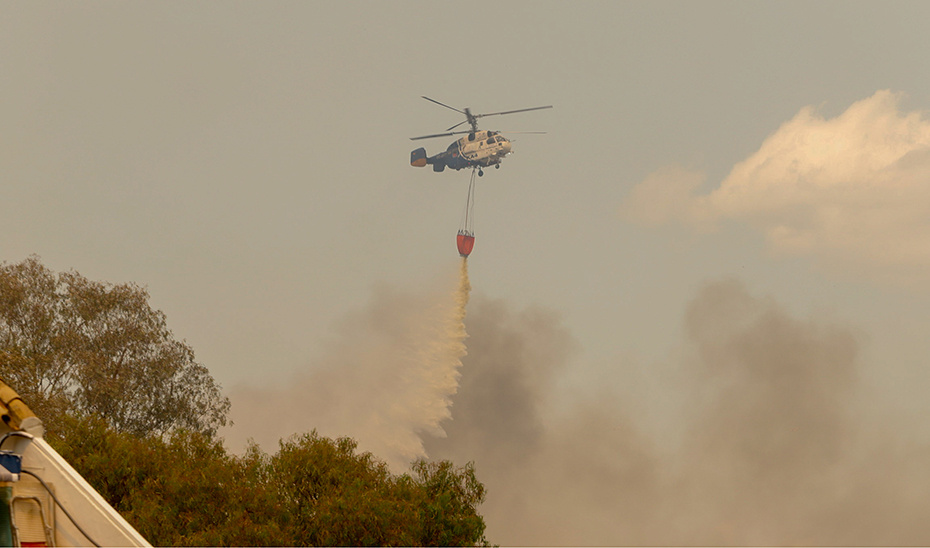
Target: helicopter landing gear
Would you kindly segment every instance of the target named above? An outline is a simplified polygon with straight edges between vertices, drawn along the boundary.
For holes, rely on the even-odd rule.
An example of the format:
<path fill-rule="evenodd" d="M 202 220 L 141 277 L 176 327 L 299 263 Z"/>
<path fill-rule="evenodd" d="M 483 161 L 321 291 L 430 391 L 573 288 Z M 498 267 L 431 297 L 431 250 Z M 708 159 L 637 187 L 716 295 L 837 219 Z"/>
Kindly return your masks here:
<path fill-rule="evenodd" d="M 495 167 L 495 169 L 500 169 L 500 164 L 496 164 Z"/>
<path fill-rule="evenodd" d="M 478 172 L 479 177 L 483 177 L 483 170 L 479 169 Z"/>

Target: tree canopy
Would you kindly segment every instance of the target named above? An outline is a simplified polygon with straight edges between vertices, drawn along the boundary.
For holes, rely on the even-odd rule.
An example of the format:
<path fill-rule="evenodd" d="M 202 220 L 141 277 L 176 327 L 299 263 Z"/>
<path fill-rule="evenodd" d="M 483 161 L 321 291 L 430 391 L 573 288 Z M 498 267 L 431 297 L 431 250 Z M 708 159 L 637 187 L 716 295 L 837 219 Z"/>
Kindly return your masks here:
<path fill-rule="evenodd" d="M 358 453 L 355 441 L 348 438 L 330 439 L 312 432 L 281 441 L 277 454 L 267 455 L 253 444 L 242 457 L 228 454 L 221 441 L 207 435 L 177 430 L 166 436 L 152 436 L 141 439 L 131 434 L 115 432 L 97 418 L 70 419 L 51 441 L 56 448 L 142 535 L 156 545 L 201 546 L 235 545 L 408 546 L 486 545 L 484 522 L 476 508 L 484 499 L 484 487 L 476 478 L 472 464 L 459 468 L 448 462 L 415 462 L 411 474 L 394 475 L 371 453 Z"/>
<path fill-rule="evenodd" d="M 105 418 L 116 431 L 140 434 L 165 433 L 176 427 L 212 433 L 225 424 L 230 403 L 206 368 L 196 361 L 192 347 L 176 339 L 167 327 L 164 313 L 149 307 L 147 290 L 133 283 L 115 284 L 92 281 L 73 271 L 56 274 L 42 264 L 35 255 L 18 264 L 0 263 L 0 376 L 8 380 L 46 423 L 52 425 L 67 413 L 96 414 Z"/>

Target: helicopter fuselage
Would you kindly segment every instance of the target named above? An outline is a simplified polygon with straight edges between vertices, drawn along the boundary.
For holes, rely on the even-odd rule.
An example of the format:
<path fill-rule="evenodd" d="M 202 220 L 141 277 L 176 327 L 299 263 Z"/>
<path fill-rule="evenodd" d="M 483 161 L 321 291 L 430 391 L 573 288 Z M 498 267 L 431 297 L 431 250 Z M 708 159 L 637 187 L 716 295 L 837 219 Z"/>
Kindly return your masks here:
<path fill-rule="evenodd" d="M 413 151 L 411 155 L 411 165 L 418 167 L 433 165 L 434 171 L 442 171 L 447 167 L 454 170 L 460 170 L 465 168 L 486 167 L 499 165 L 503 158 L 512 151 L 511 142 L 497 132 L 480 130 L 472 132 L 449 145 L 446 151 L 431 157 L 426 157 L 425 149 L 421 148 Z"/>
<path fill-rule="evenodd" d="M 466 168 L 476 169 L 479 176 L 483 175 L 481 168 L 492 166 L 499 168 L 504 157 L 511 152 L 511 142 L 495 131 L 478 130 L 478 119 L 487 116 L 504 115 L 552 108 L 552 105 L 483 114 L 473 114 L 467 107 L 463 111 L 422 95 L 424 99 L 464 115 L 466 119 L 448 128 L 445 133 L 441 133 L 412 137 L 411 140 L 417 140 L 463 134 L 467 134 L 453 143 L 443 152 L 431 157 L 427 156 L 425 148 L 418 148 L 411 152 L 411 166 L 418 167 L 433 166 L 434 171 L 441 172 L 447 167 L 457 171 Z M 471 126 L 471 130 L 459 131 L 452 131 L 466 123 Z"/>

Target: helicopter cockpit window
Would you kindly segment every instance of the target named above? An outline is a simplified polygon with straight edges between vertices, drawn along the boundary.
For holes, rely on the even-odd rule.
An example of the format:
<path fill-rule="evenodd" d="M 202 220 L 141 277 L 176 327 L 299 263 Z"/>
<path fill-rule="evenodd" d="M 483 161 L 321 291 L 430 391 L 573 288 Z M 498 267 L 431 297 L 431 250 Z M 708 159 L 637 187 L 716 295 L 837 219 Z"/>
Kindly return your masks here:
<path fill-rule="evenodd" d="M 496 140 L 492 137 L 488 139 L 487 142 L 488 145 L 493 144 L 495 141 Z"/>

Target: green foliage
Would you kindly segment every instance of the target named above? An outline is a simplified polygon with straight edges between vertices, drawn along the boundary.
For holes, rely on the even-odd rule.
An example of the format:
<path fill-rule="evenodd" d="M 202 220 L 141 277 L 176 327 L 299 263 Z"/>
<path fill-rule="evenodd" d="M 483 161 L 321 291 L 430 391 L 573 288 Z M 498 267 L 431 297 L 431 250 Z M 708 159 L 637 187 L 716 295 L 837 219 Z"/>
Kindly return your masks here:
<path fill-rule="evenodd" d="M 460 544 L 461 539 L 469 537 L 475 531 L 480 531 L 483 535 L 484 527 L 483 519 L 477 512 L 477 506 L 484 500 L 485 492 L 484 487 L 476 478 L 473 463 L 468 463 L 464 468 L 456 469 L 450 461 L 430 462 L 421 460 L 414 463 L 413 469 L 417 484 L 424 490 L 423 509 L 425 514 L 422 520 L 424 526 L 418 544 L 437 546 L 448 546 Z"/>
<path fill-rule="evenodd" d="M 228 454 L 221 442 L 201 433 L 174 431 L 169 435 L 141 437 L 114 431 L 98 418 L 70 419 L 51 441 L 58 451 L 144 536 L 155 545 L 324 545 L 329 546 L 466 545 L 485 544 L 484 523 L 476 508 L 484 499 L 484 488 L 476 478 L 472 464 L 460 469 L 447 462 L 416 462 L 412 474 L 392 475 L 384 464 L 369 453 L 357 453 L 355 441 L 347 438 L 329 439 L 312 432 L 281 442 L 278 452 L 270 457 L 253 444 L 242 457 Z"/>
<path fill-rule="evenodd" d="M 225 545 L 280 545 L 289 543 L 278 525 L 277 506 L 262 477 L 268 459 L 256 448 L 251 448 L 242 458 L 228 455 L 221 442 L 204 434 L 177 430 L 166 436 L 137 437 L 131 434 L 117 432 L 95 417 L 80 420 L 69 419 L 57 435 L 49 440 L 59 453 L 118 511 L 147 539 L 155 545 L 202 546 Z"/>
<path fill-rule="evenodd" d="M 195 361 L 193 350 L 185 343 L 174 339 L 163 313 L 149 307 L 147 290 L 134 284 L 113 284 L 91 281 L 72 271 L 56 275 L 33 256 L 17 264 L 0 263 L 0 375 L 10 383 L 44 422 L 53 428 L 67 413 L 96 414 L 106 419 L 117 431 L 137 434 L 164 433 L 176 427 L 212 433 L 225 423 L 230 404 L 206 368 Z"/>

